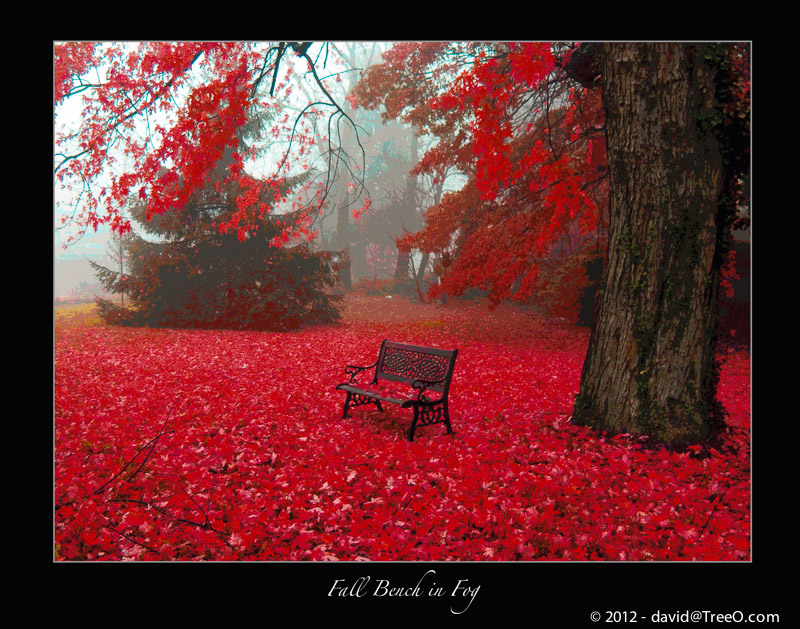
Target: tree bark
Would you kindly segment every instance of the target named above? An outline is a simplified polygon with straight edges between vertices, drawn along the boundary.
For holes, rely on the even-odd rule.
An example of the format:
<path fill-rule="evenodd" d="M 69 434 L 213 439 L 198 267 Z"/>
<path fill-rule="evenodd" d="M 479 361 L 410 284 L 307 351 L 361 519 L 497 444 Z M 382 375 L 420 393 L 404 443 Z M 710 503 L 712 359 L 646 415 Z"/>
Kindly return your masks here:
<path fill-rule="evenodd" d="M 403 250 L 398 249 L 394 278 L 395 282 L 402 282 L 408 280 L 411 274 L 410 264 L 411 260 L 411 251 Z"/>
<path fill-rule="evenodd" d="M 717 370 L 714 356 L 721 246 L 728 223 L 720 218 L 723 165 L 719 143 L 708 124 L 715 107 L 715 67 L 706 61 L 702 44 L 612 43 L 603 46 L 602 69 L 609 169 L 611 179 L 609 245 L 597 313 L 572 420 L 604 430 L 650 436 L 653 441 L 681 446 L 704 440 L 722 424 L 722 409 L 716 400 Z"/>

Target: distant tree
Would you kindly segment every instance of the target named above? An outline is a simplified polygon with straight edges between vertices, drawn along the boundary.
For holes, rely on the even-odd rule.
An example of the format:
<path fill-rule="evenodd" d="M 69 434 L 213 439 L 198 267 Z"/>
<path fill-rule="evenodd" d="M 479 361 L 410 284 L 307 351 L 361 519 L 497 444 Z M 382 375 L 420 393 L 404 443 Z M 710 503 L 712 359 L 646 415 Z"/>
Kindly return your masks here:
<path fill-rule="evenodd" d="M 128 255 L 126 251 L 126 242 L 132 237 L 130 233 L 126 233 L 112 232 L 107 248 L 108 255 L 114 265 L 117 269 L 120 276 L 124 275 Z M 121 307 L 124 307 L 124 292 L 120 294 L 121 298 Z"/>
<path fill-rule="evenodd" d="M 340 298 L 331 291 L 335 281 L 329 258 L 313 252 L 305 242 L 283 242 L 286 234 L 278 216 L 248 217 L 254 228 L 250 233 L 232 233 L 220 228 L 237 210 L 233 201 L 239 191 L 224 187 L 217 180 L 192 194 L 183 208 L 147 218 L 145 204 L 134 205 L 130 210 L 134 219 L 156 242 L 131 233 L 124 241 L 129 270 L 123 274 L 92 263 L 101 282 L 108 291 L 130 296 L 129 308 L 121 307 L 101 298 L 97 299 L 101 317 L 109 323 L 161 327 L 222 328 L 270 330 L 288 330 L 302 325 L 333 321 L 338 318 Z M 224 172 L 227 160 L 223 159 L 217 172 Z"/>
<path fill-rule="evenodd" d="M 398 246 L 398 242 L 404 235 L 417 231 L 422 223 L 419 209 L 421 192 L 419 177 L 412 170 L 417 160 L 417 137 L 414 129 L 406 125 L 392 123 L 380 127 L 370 138 L 367 168 L 364 179 L 365 188 L 369 193 L 372 203 L 369 211 L 358 219 L 354 232 L 354 246 L 362 256 L 370 245 L 384 252 L 389 251 L 393 257 L 382 262 L 392 263 L 393 269 L 386 268 L 387 275 L 407 288 L 411 268 L 409 252 Z"/>
<path fill-rule="evenodd" d="M 397 239 L 420 228 L 419 198 L 422 187 L 417 174 L 410 171 L 417 161 L 417 131 L 413 126 L 394 121 L 381 123 L 377 113 L 357 106 L 353 90 L 363 72 L 376 62 L 385 45 L 376 43 L 346 42 L 330 45 L 349 69 L 331 88 L 330 92 L 341 105 L 343 115 L 355 124 L 351 125 L 314 123 L 314 135 L 319 154 L 323 156 L 334 154 L 340 157 L 327 170 L 327 195 L 321 207 L 322 221 L 321 247 L 350 258 L 352 276 L 356 280 L 372 275 L 376 268 L 367 261 L 376 251 L 389 252 L 380 265 L 392 264 L 393 268 L 389 275 L 404 281 L 408 279 L 410 260 L 408 252 L 397 248 Z M 296 84 L 307 100 L 311 97 L 306 84 L 298 79 Z M 359 207 L 357 202 L 364 193 L 370 200 L 366 208 Z"/>
<path fill-rule="evenodd" d="M 604 236 L 607 184 L 601 98 L 597 90 L 583 89 L 568 77 L 563 68 L 576 46 L 535 43 L 406 42 L 397 44 L 384 55 L 384 61 L 368 69 L 355 90 L 355 101 L 364 107 L 379 108 L 386 119 L 399 119 L 418 128 L 421 134 L 431 139 L 412 174 L 430 176 L 436 185 L 448 174 L 459 173 L 465 183 L 457 190 L 444 191 L 426 210 L 423 230 L 405 235 L 402 247 L 436 255 L 441 282 L 435 290 L 455 296 L 474 289 L 485 291 L 493 305 L 507 299 L 527 303 L 548 296 L 562 301 L 546 305 L 554 312 L 577 311 L 578 294 L 586 281 L 582 266 Z M 543 292 L 568 272 L 574 289 L 566 302 L 553 290 Z"/>

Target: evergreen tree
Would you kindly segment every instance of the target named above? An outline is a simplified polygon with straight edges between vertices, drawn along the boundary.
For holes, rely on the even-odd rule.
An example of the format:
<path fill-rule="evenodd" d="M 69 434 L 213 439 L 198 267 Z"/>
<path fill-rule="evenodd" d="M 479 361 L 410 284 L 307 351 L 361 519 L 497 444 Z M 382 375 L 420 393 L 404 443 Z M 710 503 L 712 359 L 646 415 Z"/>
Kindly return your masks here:
<path fill-rule="evenodd" d="M 103 298 L 96 298 L 101 318 L 110 324 L 173 327 L 284 330 L 338 319 L 341 298 L 331 292 L 335 281 L 329 258 L 311 251 L 307 244 L 277 246 L 273 243 L 283 234 L 281 216 L 250 217 L 255 230 L 245 235 L 219 229 L 234 211 L 234 191 L 225 185 L 224 173 L 233 151 L 228 150 L 208 185 L 194 193 L 186 206 L 147 218 L 145 203 L 131 207 L 131 215 L 143 231 L 158 239 L 155 243 L 133 233 L 125 242 L 129 271 L 124 274 L 93 264 L 99 280 L 110 293 L 128 295 L 129 306 L 125 309 Z"/>

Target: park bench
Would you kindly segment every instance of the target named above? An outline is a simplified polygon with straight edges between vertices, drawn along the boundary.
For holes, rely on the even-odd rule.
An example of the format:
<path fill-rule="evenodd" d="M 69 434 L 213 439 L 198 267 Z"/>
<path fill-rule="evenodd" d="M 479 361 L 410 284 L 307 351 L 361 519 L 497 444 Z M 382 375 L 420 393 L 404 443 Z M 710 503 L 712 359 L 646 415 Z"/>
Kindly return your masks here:
<path fill-rule="evenodd" d="M 444 423 L 448 434 L 453 434 L 448 411 L 448 392 L 458 350 L 446 350 L 392 342 L 384 340 L 381 344 L 377 360 L 374 364 L 364 367 L 352 365 L 345 366 L 345 373 L 350 375 L 350 382 L 337 385 L 335 389 L 347 392 L 342 418 L 347 418 L 349 407 L 374 403 L 381 412 L 381 401 L 398 405 L 403 408 L 413 408 L 414 414 L 408 434 L 409 441 L 413 441 L 416 427 Z M 357 384 L 357 375 L 374 368 L 374 372 L 370 383 Z"/>

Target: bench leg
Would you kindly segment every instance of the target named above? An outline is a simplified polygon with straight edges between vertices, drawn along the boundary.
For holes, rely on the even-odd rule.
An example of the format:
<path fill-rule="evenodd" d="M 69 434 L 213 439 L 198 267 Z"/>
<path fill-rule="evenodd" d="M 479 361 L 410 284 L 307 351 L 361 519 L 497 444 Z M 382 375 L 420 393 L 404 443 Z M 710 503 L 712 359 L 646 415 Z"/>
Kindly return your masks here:
<path fill-rule="evenodd" d="M 444 421 L 446 425 L 448 434 L 454 434 L 450 421 L 448 407 L 446 399 L 443 406 L 444 416 Z"/>
<path fill-rule="evenodd" d="M 344 405 L 342 418 L 344 419 L 348 417 L 348 411 L 351 405 L 355 406 L 374 403 L 380 411 L 383 411 L 380 401 L 376 398 L 372 398 L 347 391 L 347 396 Z"/>
<path fill-rule="evenodd" d="M 422 425 L 430 425 L 440 423 L 446 424 L 447 434 L 454 434 L 450 421 L 447 403 L 446 401 L 442 404 L 429 407 L 414 406 L 414 413 L 410 429 L 408 435 L 409 441 L 413 441 L 415 430 L 418 422 Z"/>
<path fill-rule="evenodd" d="M 343 409 L 343 414 L 342 418 L 344 419 L 348 417 L 348 411 L 352 397 L 352 393 L 348 391 L 347 394 Z"/>
<path fill-rule="evenodd" d="M 415 429 L 419 416 L 419 412 L 420 406 L 414 406 L 414 412 L 412 422 L 408 434 L 408 440 L 413 443 Z"/>

